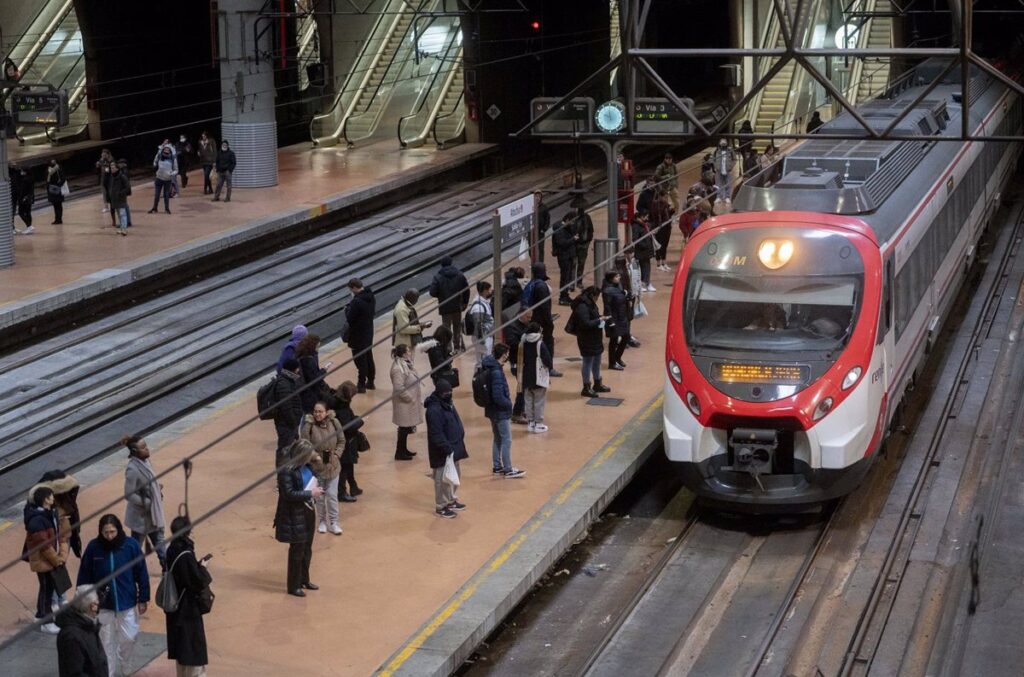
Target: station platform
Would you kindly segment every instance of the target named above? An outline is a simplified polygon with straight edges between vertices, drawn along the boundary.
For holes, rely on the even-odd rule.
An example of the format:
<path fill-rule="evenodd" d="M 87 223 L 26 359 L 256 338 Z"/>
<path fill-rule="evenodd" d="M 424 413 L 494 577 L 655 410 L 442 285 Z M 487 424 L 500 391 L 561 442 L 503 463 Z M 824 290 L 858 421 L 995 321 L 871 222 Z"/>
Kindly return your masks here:
<path fill-rule="evenodd" d="M 60 164 L 72 157 L 81 153 L 93 153 L 98 157 L 100 153 L 100 149 L 113 143 L 105 140 L 86 140 L 57 145 L 28 143 L 24 144 L 19 143 L 17 139 L 6 139 L 8 162 L 17 166 L 29 168 L 48 163 L 52 159 L 56 159 Z"/>
<path fill-rule="evenodd" d="M 94 199 L 66 201 L 62 226 L 52 226 L 52 207 L 45 201 L 35 203 L 33 235 L 15 237 L 15 266 L 0 271 L 0 330 L 127 287 L 189 264 L 343 209 L 348 213 L 360 213 L 362 204 L 410 195 L 420 186 L 482 158 L 496 149 L 490 144 L 466 144 L 442 151 L 431 148 L 400 150 L 384 142 L 357 149 L 313 148 L 304 143 L 279 149 L 279 185 L 258 189 L 234 189 L 231 203 L 215 203 L 202 191 L 202 169 L 192 169 L 188 186 L 171 204 L 172 213 L 147 214 L 153 199 L 152 181 L 136 181 L 130 201 L 133 225 L 127 237 L 120 237 L 111 225 L 110 215 L 102 212 L 98 188 Z"/>

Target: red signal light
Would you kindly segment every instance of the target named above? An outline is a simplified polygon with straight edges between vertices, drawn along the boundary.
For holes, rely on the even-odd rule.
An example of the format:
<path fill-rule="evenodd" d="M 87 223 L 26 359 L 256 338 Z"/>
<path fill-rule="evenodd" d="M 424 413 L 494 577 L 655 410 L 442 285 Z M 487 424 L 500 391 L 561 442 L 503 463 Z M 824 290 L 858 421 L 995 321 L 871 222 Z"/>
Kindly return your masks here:
<path fill-rule="evenodd" d="M 541 23 L 539 21 L 535 20 L 530 23 L 531 28 L 535 31 L 539 31 L 541 27 Z"/>

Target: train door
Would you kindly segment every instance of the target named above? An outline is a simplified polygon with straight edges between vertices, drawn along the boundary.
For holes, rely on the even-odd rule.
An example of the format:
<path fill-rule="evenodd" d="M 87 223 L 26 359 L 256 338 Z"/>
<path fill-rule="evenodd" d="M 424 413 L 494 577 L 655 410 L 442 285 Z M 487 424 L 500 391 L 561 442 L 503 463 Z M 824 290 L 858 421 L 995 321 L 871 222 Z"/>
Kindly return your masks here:
<path fill-rule="evenodd" d="M 871 375 L 873 391 L 880 384 L 882 393 L 888 393 L 887 403 L 886 424 L 890 422 L 898 404 L 899 396 L 893 390 L 894 371 L 896 366 L 894 308 L 895 302 L 894 269 L 894 254 L 890 253 L 884 264 L 884 275 L 877 344 L 880 361 L 873 361 Z"/>

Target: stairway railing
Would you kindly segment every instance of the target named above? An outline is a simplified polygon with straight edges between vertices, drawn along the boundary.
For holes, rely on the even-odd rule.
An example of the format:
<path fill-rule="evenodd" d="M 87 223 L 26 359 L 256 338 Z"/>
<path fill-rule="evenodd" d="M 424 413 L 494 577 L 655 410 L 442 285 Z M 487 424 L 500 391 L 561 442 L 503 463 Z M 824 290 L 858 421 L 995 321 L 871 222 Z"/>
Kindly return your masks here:
<path fill-rule="evenodd" d="M 465 91 L 463 90 L 456 101 L 452 110 L 446 113 L 442 113 L 435 117 L 431 130 L 431 135 L 438 148 L 443 149 L 447 147 L 451 142 L 460 138 L 464 132 L 465 124 L 465 111 L 462 105 L 465 95 Z M 437 133 L 438 126 L 441 121 L 453 116 L 461 116 L 461 118 L 457 123 L 454 135 L 448 138 L 443 139 L 439 139 Z"/>

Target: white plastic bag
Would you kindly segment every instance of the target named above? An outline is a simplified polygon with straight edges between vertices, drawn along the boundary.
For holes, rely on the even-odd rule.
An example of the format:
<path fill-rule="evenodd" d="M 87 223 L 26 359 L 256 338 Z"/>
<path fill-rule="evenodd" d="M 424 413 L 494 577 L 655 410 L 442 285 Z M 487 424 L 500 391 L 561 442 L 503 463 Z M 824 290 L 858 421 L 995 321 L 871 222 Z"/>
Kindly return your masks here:
<path fill-rule="evenodd" d="M 443 481 L 453 487 L 457 487 L 460 486 L 460 478 L 454 461 L 453 454 L 449 454 L 446 458 L 443 474 Z"/>
<path fill-rule="evenodd" d="M 639 297 L 636 301 L 634 308 L 634 319 L 644 317 L 648 315 L 648 311 L 640 298 Z"/>
<path fill-rule="evenodd" d="M 60 191 L 62 196 L 67 197 L 70 195 L 70 189 L 66 180 L 60 185 Z"/>

